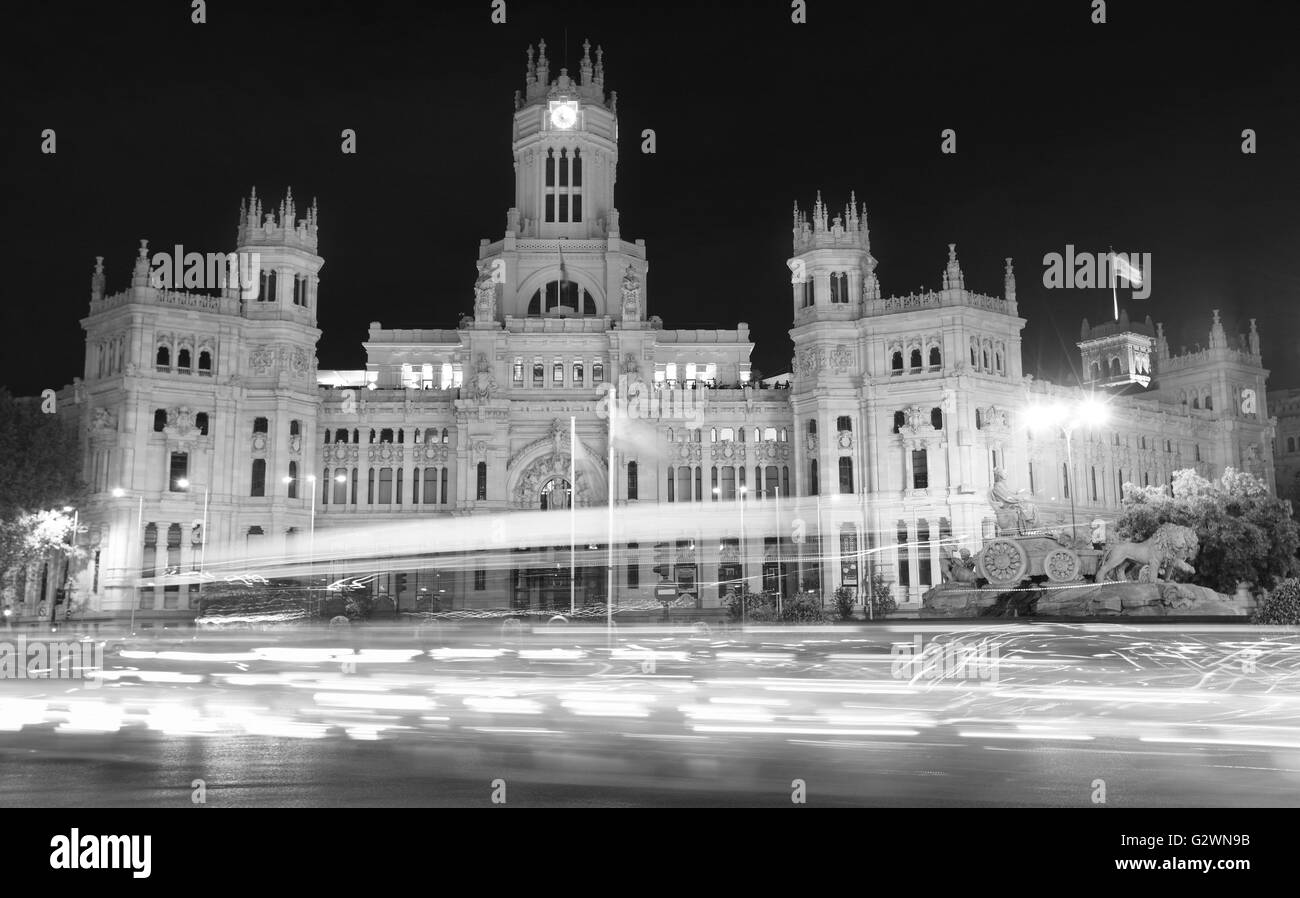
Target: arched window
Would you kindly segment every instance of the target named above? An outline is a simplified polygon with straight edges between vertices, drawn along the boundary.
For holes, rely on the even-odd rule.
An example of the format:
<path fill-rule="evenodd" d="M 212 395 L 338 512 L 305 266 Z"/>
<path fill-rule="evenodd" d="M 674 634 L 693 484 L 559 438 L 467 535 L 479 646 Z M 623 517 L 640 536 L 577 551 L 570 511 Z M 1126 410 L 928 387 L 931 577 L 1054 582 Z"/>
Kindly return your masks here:
<path fill-rule="evenodd" d="M 548 282 L 534 293 L 529 303 L 527 311 L 527 316 L 538 317 L 544 315 L 574 315 L 595 316 L 597 312 L 595 300 L 587 290 L 575 282 L 555 280 Z"/>
<path fill-rule="evenodd" d="M 811 459 L 809 465 L 809 488 L 808 495 L 819 495 L 819 480 L 818 461 L 815 459 Z"/>
<path fill-rule="evenodd" d="M 447 428 L 443 428 L 441 435 L 441 443 L 446 445 L 449 441 L 449 433 Z"/>
<path fill-rule="evenodd" d="M 260 497 L 265 496 L 266 460 L 258 458 L 253 460 L 252 464 L 251 481 L 251 488 L 250 495 L 254 497 Z"/>
<path fill-rule="evenodd" d="M 290 461 L 289 465 L 288 484 L 288 499 L 298 499 L 298 467 L 297 462 Z M 326 481 L 328 484 L 328 472 L 326 472 Z"/>
<path fill-rule="evenodd" d="M 809 435 L 816 435 L 817 431 L 817 424 L 816 420 L 810 418 L 807 422 L 807 431 Z M 756 434 L 755 442 L 758 442 L 758 438 Z"/>
<path fill-rule="evenodd" d="M 301 433 L 301 422 L 297 419 L 291 419 L 289 432 L 290 436 L 299 436 Z"/>
<path fill-rule="evenodd" d="M 782 442 L 788 442 L 788 436 L 787 429 L 784 427 L 780 428 L 779 441 Z M 743 435 L 743 428 L 741 432 Z"/>
<path fill-rule="evenodd" d="M 915 371 L 921 370 L 922 365 L 922 356 L 920 348 L 913 348 L 910 353 L 910 367 Z"/>
<path fill-rule="evenodd" d="M 971 367 L 978 367 L 977 350 L 973 344 L 970 349 Z"/>
<path fill-rule="evenodd" d="M 769 441 L 776 442 L 777 433 L 776 429 L 772 427 L 764 428 L 763 437 L 765 441 Z"/>
<path fill-rule="evenodd" d="M 903 353 L 897 350 L 892 353 L 891 360 L 891 371 L 896 374 L 901 374 L 904 368 L 903 361 Z"/>
<path fill-rule="evenodd" d="M 335 432 L 335 442 L 347 444 L 349 441 L 349 436 L 347 428 L 338 428 Z"/>
<path fill-rule="evenodd" d="M 929 364 L 931 368 L 937 368 L 941 367 L 941 352 L 938 346 L 932 346 L 929 351 Z"/>
<path fill-rule="evenodd" d="M 198 370 L 200 374 L 211 374 L 212 370 L 212 354 L 207 348 L 199 351 L 198 366 Z"/>
<path fill-rule="evenodd" d="M 1111 359 L 1110 366 L 1110 375 L 1113 377 L 1120 377 L 1122 374 L 1120 361 L 1117 357 Z"/>
<path fill-rule="evenodd" d="M 905 423 L 905 416 L 904 412 L 900 410 L 895 412 L 893 418 L 893 433 L 896 434 L 900 433 L 900 429 Z"/>
<path fill-rule="evenodd" d="M 268 433 L 268 419 L 265 417 L 255 417 L 253 424 L 253 433 Z"/>
<path fill-rule="evenodd" d="M 977 408 L 975 416 L 977 429 L 982 429 L 983 425 L 983 419 L 982 410 Z"/>
<path fill-rule="evenodd" d="M 716 427 L 712 427 L 710 431 L 710 443 L 718 443 L 718 431 Z"/>
<path fill-rule="evenodd" d="M 380 432 L 380 443 L 392 443 L 394 440 L 394 430 L 391 428 L 383 428 Z"/>
<path fill-rule="evenodd" d="M 848 274 L 843 272 L 832 272 L 830 276 L 831 296 L 831 302 L 834 304 L 845 304 L 849 302 Z"/>
<path fill-rule="evenodd" d="M 1102 377 L 1100 362 L 1094 361 L 1091 366 L 1091 379 L 1094 381 L 1099 381 Z"/>
<path fill-rule="evenodd" d="M 638 463 L 635 461 L 629 461 L 627 468 L 627 498 L 630 500 L 638 500 Z"/>
<path fill-rule="evenodd" d="M 476 492 L 478 500 L 487 500 L 487 466 L 486 462 L 479 462 L 477 465 L 477 488 Z"/>
<path fill-rule="evenodd" d="M 852 432 L 852 421 L 851 416 L 837 416 L 837 432 Z"/>
<path fill-rule="evenodd" d="M 1002 353 L 999 351 L 995 353 L 995 369 L 998 373 L 1002 373 L 1003 369 L 1003 358 Z"/>
<path fill-rule="evenodd" d="M 934 407 L 931 411 L 930 418 L 931 424 L 934 429 L 939 430 L 943 429 L 943 414 L 942 409 L 938 407 Z"/>
<path fill-rule="evenodd" d="M 261 278 L 260 291 L 258 297 L 258 301 L 265 302 L 276 302 L 277 282 L 276 271 L 264 268 L 261 273 Z"/>
<path fill-rule="evenodd" d="M 440 504 L 448 504 L 448 468 L 445 467 L 440 470 Z"/>
<path fill-rule="evenodd" d="M 719 436 L 722 441 L 734 441 L 735 437 L 735 432 L 734 428 L 726 427 L 721 429 Z M 743 428 L 741 432 L 743 433 Z"/>
<path fill-rule="evenodd" d="M 1193 396 L 1192 401 L 1192 408 L 1196 409 L 1200 409 L 1200 400 L 1199 396 Z"/>
<path fill-rule="evenodd" d="M 163 409 L 157 409 L 154 415 L 153 432 L 163 432 L 167 424 L 167 412 Z"/>
<path fill-rule="evenodd" d="M 156 368 L 165 370 L 170 369 L 170 349 L 167 345 L 157 346 L 156 359 Z"/>
<path fill-rule="evenodd" d="M 179 370 L 187 371 L 192 367 L 191 363 L 192 359 L 191 352 L 188 347 L 183 347 L 179 349 L 177 356 L 177 365 Z"/>
<path fill-rule="evenodd" d="M 983 368 L 987 371 L 990 367 L 990 357 L 988 349 L 984 349 L 982 354 L 983 362 Z"/>
<path fill-rule="evenodd" d="M 839 472 L 839 492 L 843 494 L 850 494 L 854 492 L 853 479 L 853 462 L 851 458 L 847 457 L 841 457 L 838 462 Z"/>
<path fill-rule="evenodd" d="M 1204 408 L 1208 410 L 1213 410 L 1213 403 L 1212 396 L 1207 393 L 1205 399 Z"/>

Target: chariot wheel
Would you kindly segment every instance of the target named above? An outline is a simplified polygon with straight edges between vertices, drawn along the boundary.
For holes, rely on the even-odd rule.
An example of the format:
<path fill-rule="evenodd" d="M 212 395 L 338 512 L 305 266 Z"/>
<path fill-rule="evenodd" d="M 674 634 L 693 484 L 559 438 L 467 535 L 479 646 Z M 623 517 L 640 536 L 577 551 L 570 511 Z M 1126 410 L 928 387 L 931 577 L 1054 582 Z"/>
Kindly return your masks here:
<path fill-rule="evenodd" d="M 1028 554 L 1018 541 L 1006 538 L 996 538 L 988 542 L 980 554 L 978 561 L 979 574 L 992 586 L 998 587 L 1017 586 L 1025 579 L 1029 566 Z"/>
<path fill-rule="evenodd" d="M 1077 553 L 1071 549 L 1062 547 L 1053 549 L 1047 553 L 1043 561 L 1043 569 L 1049 580 L 1053 582 L 1068 582 L 1080 579 L 1081 561 Z"/>

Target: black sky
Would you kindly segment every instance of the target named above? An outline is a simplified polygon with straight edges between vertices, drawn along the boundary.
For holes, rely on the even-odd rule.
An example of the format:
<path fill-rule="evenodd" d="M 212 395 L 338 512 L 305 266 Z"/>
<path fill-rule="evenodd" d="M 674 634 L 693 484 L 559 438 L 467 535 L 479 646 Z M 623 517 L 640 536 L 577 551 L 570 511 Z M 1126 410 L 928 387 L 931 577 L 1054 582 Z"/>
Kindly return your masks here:
<path fill-rule="evenodd" d="M 853 188 L 868 207 L 874 253 L 886 294 L 938 287 L 948 243 L 956 242 L 969 287 L 1000 294 L 1004 256 L 1016 258 L 1027 371 L 1070 381 L 1081 317 L 1108 318 L 1110 291 L 1048 291 L 1042 287 L 1042 257 L 1065 247 L 1152 252 L 1152 298 L 1130 304 L 1131 315 L 1164 320 L 1172 346 L 1206 341 L 1211 308 L 1220 308 L 1230 335 L 1258 317 L 1271 388 L 1300 384 L 1300 218 L 1300 75 L 1285 5 L 1111 1 L 1105 26 L 1090 23 L 1090 1 L 900 4 L 808 2 L 808 25 L 791 25 L 789 2 L 730 4 L 507 3 L 508 24 L 492 25 L 488 0 L 446 4 L 208 4 L 208 25 L 191 25 L 189 3 L 172 1 L 6 11 L 5 106 L 0 142 L 7 294 L 0 310 L 5 345 L 0 381 L 21 394 L 64 385 L 80 373 L 92 261 L 105 255 L 110 293 L 125 288 L 139 238 L 158 248 L 232 249 L 239 202 L 253 184 L 267 200 L 319 197 L 321 220 L 320 367 L 361 368 L 368 321 L 395 327 L 451 326 L 470 309 L 478 241 L 501 237 L 513 189 L 509 140 L 513 93 L 522 87 L 526 45 L 546 37 L 553 74 L 566 62 L 575 73 L 584 36 L 605 48 L 606 88 L 618 91 L 622 140 L 617 195 L 623 237 L 648 241 L 651 311 L 671 327 L 752 325 L 756 364 L 766 373 L 788 370 L 790 203 L 809 206 L 818 188 L 835 213 Z M 637 137 L 645 127 L 657 131 L 658 154 L 642 155 Z M 358 133 L 357 155 L 339 153 L 341 129 Z M 57 155 L 39 153 L 43 128 L 57 130 Z M 940 154 L 940 131 L 957 131 L 957 155 Z M 1259 154 L 1240 153 L 1242 129 L 1258 133 Z"/>

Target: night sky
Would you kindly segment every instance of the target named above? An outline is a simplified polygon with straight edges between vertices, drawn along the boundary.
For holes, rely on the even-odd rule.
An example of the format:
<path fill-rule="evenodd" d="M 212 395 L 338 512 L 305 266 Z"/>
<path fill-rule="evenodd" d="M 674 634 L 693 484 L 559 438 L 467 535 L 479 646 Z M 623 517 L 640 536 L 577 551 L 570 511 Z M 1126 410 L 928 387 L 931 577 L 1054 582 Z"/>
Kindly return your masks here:
<path fill-rule="evenodd" d="M 754 362 L 767 375 L 789 370 L 791 201 L 809 207 L 818 188 L 835 215 L 853 188 L 868 207 L 873 252 L 885 295 L 939 287 L 949 242 L 955 242 L 970 288 L 1000 295 L 1004 257 L 1015 257 L 1028 373 L 1073 383 L 1080 320 L 1110 317 L 1110 291 L 1046 291 L 1042 256 L 1065 249 L 1152 252 L 1152 297 L 1130 303 L 1130 315 L 1164 320 L 1172 348 L 1207 341 L 1211 308 L 1220 308 L 1230 336 L 1258 317 L 1271 388 L 1300 385 L 1300 216 L 1300 83 L 1293 31 L 1282 4 L 1110 2 L 1105 25 L 1091 24 L 1089 0 L 945 4 L 808 3 L 808 25 L 791 25 L 789 2 L 684 5 L 508 2 L 508 24 L 490 24 L 490 2 L 241 5 L 212 0 L 206 25 L 191 25 L 189 3 L 53 4 L 5 14 L 2 216 L 7 290 L 0 311 L 5 346 L 0 383 L 23 395 L 69 383 L 81 370 L 93 257 L 105 255 L 109 293 L 126 288 L 139 238 L 157 249 L 232 250 L 240 201 L 254 184 L 270 209 L 291 184 L 300 210 L 316 195 L 321 213 L 320 368 L 360 368 L 369 320 L 391 327 L 452 327 L 471 307 L 479 238 L 500 239 L 513 197 L 510 139 L 513 93 L 523 87 L 526 46 L 546 38 L 553 78 L 566 62 L 575 78 L 584 37 L 605 48 L 606 89 L 618 91 L 621 138 L 617 196 L 623 238 L 648 241 L 650 309 L 670 327 L 729 327 L 746 320 L 757 343 Z M 658 154 L 639 153 L 641 129 L 656 129 Z M 940 154 L 940 131 L 957 131 L 957 155 Z M 57 155 L 39 152 L 43 128 L 57 130 Z M 343 128 L 358 132 L 358 154 L 339 152 Z M 1241 153 L 1242 129 L 1257 131 L 1259 154 Z"/>

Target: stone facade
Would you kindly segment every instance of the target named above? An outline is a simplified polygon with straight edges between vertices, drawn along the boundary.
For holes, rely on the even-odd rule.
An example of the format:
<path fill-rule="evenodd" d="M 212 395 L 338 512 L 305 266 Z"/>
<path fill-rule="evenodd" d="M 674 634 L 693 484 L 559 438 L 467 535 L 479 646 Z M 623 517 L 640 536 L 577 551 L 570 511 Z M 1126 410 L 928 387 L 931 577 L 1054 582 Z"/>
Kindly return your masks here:
<path fill-rule="evenodd" d="M 1022 371 L 1020 318 L 1011 259 L 1000 297 L 973 292 L 950 245 L 939 290 L 888 297 L 877 279 L 865 208 L 854 199 L 834 218 L 821 200 L 793 217 L 791 374 L 758 384 L 751 378 L 749 329 L 673 330 L 654 315 L 646 243 L 623 239 L 613 198 L 618 159 L 616 96 L 605 91 L 601 52 L 585 47 L 578 78 L 551 76 L 544 44 L 528 55 L 525 88 L 516 95 L 512 142 L 515 200 L 500 238 L 481 241 L 472 279 L 467 259 L 463 318 L 455 329 L 369 328 L 364 371 L 316 371 L 319 217 L 315 204 L 299 219 L 291 194 L 269 212 L 253 192 L 241 213 L 235 246 L 276 277 L 204 294 L 155 285 L 143 242 L 128 289 L 109 296 L 101 259 L 92 279 L 84 374 L 62 396 L 61 410 L 83 422 L 85 471 L 95 495 L 80 515 L 96 533 L 95 560 L 73 578 L 88 615 L 173 619 L 193 617 L 199 588 L 186 573 L 296 572 L 310 553 L 318 578 L 360 577 L 396 609 L 568 606 L 568 529 L 561 518 L 538 529 L 527 512 L 603 505 L 609 469 L 609 389 L 639 410 L 636 421 L 616 422 L 612 480 L 617 511 L 615 601 L 654 603 L 658 567 L 701 607 L 717 606 L 729 587 L 832 590 L 881 570 L 906 609 L 939 579 L 940 551 L 979 546 L 994 519 L 987 499 L 995 466 L 1058 520 L 1068 514 L 1063 436 L 1032 438 L 1025 415 L 1036 402 L 1079 400 L 1087 391 L 1036 380 Z M 1163 484 L 1178 467 L 1195 466 L 1210 476 L 1228 464 L 1271 473 L 1271 425 L 1263 407 L 1245 413 L 1240 391 L 1265 385 L 1257 343 L 1229 348 L 1215 316 L 1208 350 L 1172 356 L 1160 339 L 1120 327 L 1125 359 L 1139 357 L 1149 337 L 1151 385 L 1138 395 L 1114 395 L 1110 426 L 1072 433 L 1073 484 L 1079 521 L 1115 515 L 1122 481 Z M 350 546 L 398 546 L 411 533 L 428 557 L 419 562 L 341 561 Z M 604 551 L 579 547 L 579 602 L 604 598 Z M 583 462 L 575 490 L 568 483 L 571 416 Z M 1084 357 L 1098 356 L 1109 333 L 1090 335 Z"/>

